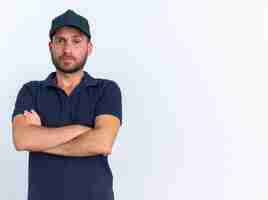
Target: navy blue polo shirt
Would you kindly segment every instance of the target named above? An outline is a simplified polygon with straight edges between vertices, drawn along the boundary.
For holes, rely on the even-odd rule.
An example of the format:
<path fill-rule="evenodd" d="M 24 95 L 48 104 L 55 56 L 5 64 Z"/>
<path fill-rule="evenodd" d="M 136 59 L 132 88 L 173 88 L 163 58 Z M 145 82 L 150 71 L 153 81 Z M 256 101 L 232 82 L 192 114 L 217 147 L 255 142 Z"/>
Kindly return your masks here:
<path fill-rule="evenodd" d="M 24 84 L 18 94 L 12 119 L 18 114 L 23 114 L 24 110 L 29 110 L 34 109 L 39 115 L 42 122 L 42 126 L 49 127 L 60 127 L 73 124 L 77 124 L 94 127 L 96 116 L 102 114 L 110 114 L 118 117 L 122 124 L 122 113 L 121 94 L 119 86 L 113 81 L 105 79 L 95 79 L 86 72 L 78 86 L 72 92 L 68 97 L 63 90 L 56 86 L 55 81 L 56 73 L 52 72 L 44 81 L 32 81 Z M 29 152 L 28 195 L 28 200 L 110 200 L 114 199 L 113 190 L 113 176 L 106 156 L 101 155 L 80 157 L 54 155 L 40 152 Z"/>

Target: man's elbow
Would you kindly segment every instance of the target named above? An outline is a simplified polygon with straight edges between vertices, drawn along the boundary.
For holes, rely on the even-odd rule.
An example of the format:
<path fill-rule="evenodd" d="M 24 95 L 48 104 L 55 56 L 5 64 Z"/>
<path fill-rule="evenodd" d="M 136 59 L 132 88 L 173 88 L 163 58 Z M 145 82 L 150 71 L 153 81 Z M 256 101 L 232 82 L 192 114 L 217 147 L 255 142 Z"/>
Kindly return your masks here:
<path fill-rule="evenodd" d="M 17 131 L 13 130 L 12 133 L 13 131 L 13 144 L 15 148 L 16 151 L 23 151 L 24 149 L 24 145 L 22 141 L 21 143 L 21 141 L 18 137 Z"/>
<path fill-rule="evenodd" d="M 43 149 L 36 147 L 36 146 L 21 142 L 20 142 L 15 143 L 14 141 L 15 150 L 18 151 L 40 151 Z"/>
<path fill-rule="evenodd" d="M 23 147 L 20 145 L 16 143 L 14 143 L 15 150 L 18 151 L 23 151 Z"/>
<path fill-rule="evenodd" d="M 106 148 L 104 151 L 105 156 L 106 155 L 110 155 L 112 152 L 112 148 Z"/>
<path fill-rule="evenodd" d="M 29 147 L 28 146 L 30 145 L 27 145 L 26 141 L 19 139 L 21 140 L 14 138 L 13 142 L 14 144 L 15 150 L 18 151 L 27 151 Z"/>
<path fill-rule="evenodd" d="M 19 137 L 17 133 L 17 136 L 15 132 L 13 138 L 13 143 L 16 151 L 35 151 L 39 150 L 37 149 L 36 148 L 30 141 L 25 138 L 21 137 Z"/>
<path fill-rule="evenodd" d="M 102 145 L 102 146 L 99 151 L 100 151 L 101 154 L 106 155 L 110 155 L 112 152 L 112 145 Z"/>
<path fill-rule="evenodd" d="M 26 149 L 26 145 L 21 141 L 17 141 L 15 138 L 13 142 L 16 152 L 17 151 L 25 151 Z"/>

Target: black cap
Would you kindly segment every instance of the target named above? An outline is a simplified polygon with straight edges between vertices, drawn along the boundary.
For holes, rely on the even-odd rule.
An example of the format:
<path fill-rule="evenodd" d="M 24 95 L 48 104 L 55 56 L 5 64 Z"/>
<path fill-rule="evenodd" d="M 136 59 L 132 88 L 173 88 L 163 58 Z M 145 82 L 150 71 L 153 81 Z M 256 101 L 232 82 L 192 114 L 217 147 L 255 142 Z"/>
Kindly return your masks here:
<path fill-rule="evenodd" d="M 82 32 L 90 39 L 91 39 L 91 36 L 88 21 L 86 18 L 77 14 L 73 11 L 71 10 L 67 10 L 66 12 L 57 17 L 53 19 L 51 26 L 51 28 L 49 34 L 50 39 L 52 39 L 52 38 L 55 33 L 57 29 L 66 26 L 70 26 L 78 29 Z"/>

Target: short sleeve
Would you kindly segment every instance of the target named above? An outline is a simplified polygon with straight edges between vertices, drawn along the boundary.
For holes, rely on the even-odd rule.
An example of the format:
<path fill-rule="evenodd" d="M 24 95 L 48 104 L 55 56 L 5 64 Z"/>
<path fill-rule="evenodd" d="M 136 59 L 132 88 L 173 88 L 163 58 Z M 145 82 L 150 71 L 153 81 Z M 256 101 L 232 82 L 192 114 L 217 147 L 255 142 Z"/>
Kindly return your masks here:
<path fill-rule="evenodd" d="M 118 84 L 113 81 L 110 81 L 105 84 L 102 92 L 101 95 L 96 104 L 95 113 L 96 116 L 103 114 L 109 114 L 113 115 L 119 119 L 120 121 L 121 126 L 122 124 L 122 102 L 121 91 L 118 85 Z"/>
<path fill-rule="evenodd" d="M 12 122 L 14 118 L 14 117 L 19 114 L 23 114 L 25 110 L 31 111 L 29 110 L 34 109 L 33 96 L 29 86 L 28 86 L 25 84 L 20 90 L 17 96 L 16 102 L 15 103 L 15 107 L 12 116 Z"/>

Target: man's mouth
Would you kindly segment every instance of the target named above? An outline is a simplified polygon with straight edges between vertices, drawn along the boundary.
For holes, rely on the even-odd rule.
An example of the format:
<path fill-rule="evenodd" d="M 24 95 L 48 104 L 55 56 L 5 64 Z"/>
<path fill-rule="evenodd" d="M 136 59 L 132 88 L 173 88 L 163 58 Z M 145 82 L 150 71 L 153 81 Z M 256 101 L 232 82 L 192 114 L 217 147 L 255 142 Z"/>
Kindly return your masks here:
<path fill-rule="evenodd" d="M 75 59 L 68 57 L 63 57 L 63 60 L 71 61 Z"/>
<path fill-rule="evenodd" d="M 64 56 L 60 58 L 63 60 L 74 60 L 74 58 L 69 56 Z"/>

